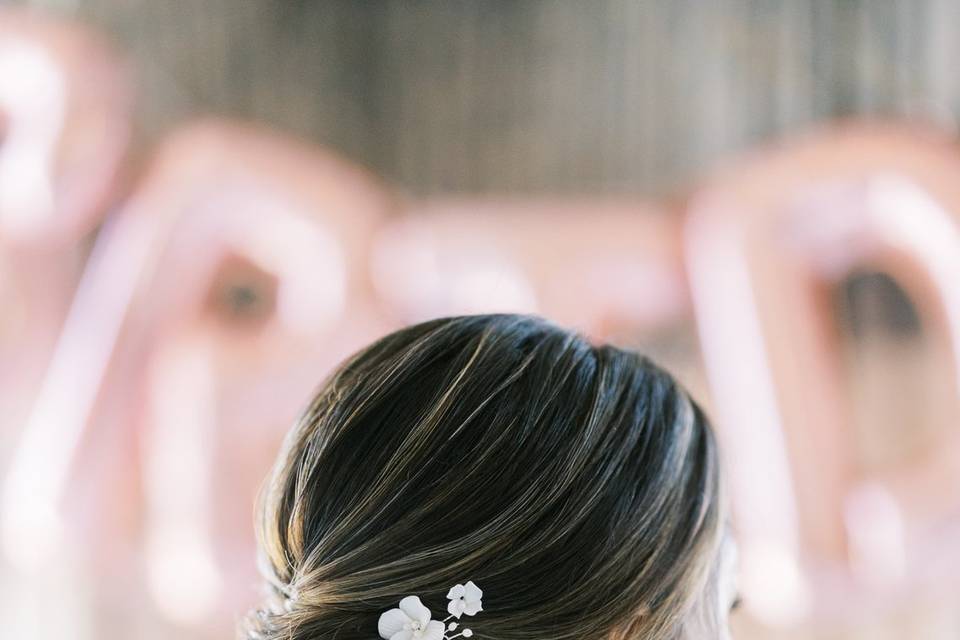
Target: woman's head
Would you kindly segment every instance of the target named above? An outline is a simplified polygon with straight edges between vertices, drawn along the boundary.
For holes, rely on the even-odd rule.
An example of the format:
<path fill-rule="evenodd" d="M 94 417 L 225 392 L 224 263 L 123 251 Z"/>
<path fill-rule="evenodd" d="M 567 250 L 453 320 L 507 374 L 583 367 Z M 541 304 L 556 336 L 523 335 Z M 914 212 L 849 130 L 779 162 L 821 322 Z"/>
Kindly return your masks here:
<path fill-rule="evenodd" d="M 533 316 L 487 315 L 437 319 L 390 334 L 350 358 L 326 380 L 291 433 L 261 502 L 260 535 L 264 567 L 276 598 L 248 618 L 249 638 L 311 640 L 376 638 L 378 616 L 408 594 L 417 594 L 433 612 L 444 612 L 448 587 L 471 579 L 484 589 L 484 613 L 471 624 L 476 636 L 495 640 L 681 638 L 695 626 L 712 628 L 715 637 L 724 621 L 719 600 L 723 528 L 716 445 L 704 414 L 668 374 L 640 355 L 608 346 L 594 346 L 579 336 Z"/>

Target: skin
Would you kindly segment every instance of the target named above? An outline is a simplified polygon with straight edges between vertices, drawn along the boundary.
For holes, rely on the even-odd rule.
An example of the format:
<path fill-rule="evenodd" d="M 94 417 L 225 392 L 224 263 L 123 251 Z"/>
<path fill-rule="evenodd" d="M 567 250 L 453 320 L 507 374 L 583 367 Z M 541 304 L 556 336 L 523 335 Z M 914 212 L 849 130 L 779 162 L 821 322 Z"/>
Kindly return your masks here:
<path fill-rule="evenodd" d="M 724 530 L 723 536 L 716 554 L 713 567 L 704 591 L 694 609 L 690 612 L 681 637 L 685 640 L 731 640 L 732 636 L 729 626 L 730 617 L 740 604 L 740 597 L 738 591 L 738 546 L 729 524 Z"/>
<path fill-rule="evenodd" d="M 734 538 L 728 529 L 721 546 L 719 563 L 720 562 L 717 596 L 720 600 L 718 609 L 721 613 L 722 619 L 719 626 L 721 635 L 719 640 L 731 640 L 732 636 L 729 627 L 729 617 L 739 605 L 740 601 L 737 583 L 737 572 L 738 548 Z"/>

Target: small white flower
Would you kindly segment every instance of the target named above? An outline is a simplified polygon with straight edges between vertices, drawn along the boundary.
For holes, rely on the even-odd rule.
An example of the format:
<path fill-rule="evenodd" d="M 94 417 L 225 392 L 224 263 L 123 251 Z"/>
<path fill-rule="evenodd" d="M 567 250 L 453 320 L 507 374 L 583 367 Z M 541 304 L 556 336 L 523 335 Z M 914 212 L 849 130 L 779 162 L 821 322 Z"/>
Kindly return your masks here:
<path fill-rule="evenodd" d="M 472 637 L 473 633 L 471 629 L 467 628 L 462 631 L 462 633 L 463 637 L 468 638 Z"/>
<path fill-rule="evenodd" d="M 469 616 L 475 615 L 482 610 L 482 590 L 471 581 L 467 581 L 466 585 L 458 584 L 452 587 L 448 592 L 447 597 L 450 601 L 447 609 L 449 613 L 459 619 L 463 613 Z"/>
<path fill-rule="evenodd" d="M 381 614 L 378 623 L 378 632 L 383 640 L 443 640 L 445 628 L 444 622 L 431 620 L 431 612 L 425 607 L 417 596 L 407 596 L 400 601 L 399 608 L 392 609 Z"/>

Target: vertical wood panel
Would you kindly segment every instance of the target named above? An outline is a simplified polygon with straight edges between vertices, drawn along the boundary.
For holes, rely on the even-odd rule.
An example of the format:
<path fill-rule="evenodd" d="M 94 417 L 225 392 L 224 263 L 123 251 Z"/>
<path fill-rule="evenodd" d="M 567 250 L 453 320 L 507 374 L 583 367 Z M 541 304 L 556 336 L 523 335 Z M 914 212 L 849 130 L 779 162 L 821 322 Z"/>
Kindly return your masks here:
<path fill-rule="evenodd" d="M 952 122 L 960 97 L 960 81 L 955 69 L 960 33 L 960 4 L 952 0 L 826 0 L 811 2 L 780 0 L 434 0 L 34 0 L 29 3 L 75 15 L 111 33 L 133 57 L 141 83 L 141 122 L 145 143 L 179 121 L 198 114 L 219 113 L 260 120 L 334 148 L 416 193 L 471 191 L 664 193 L 739 149 L 827 118 L 860 114 L 925 114 Z"/>

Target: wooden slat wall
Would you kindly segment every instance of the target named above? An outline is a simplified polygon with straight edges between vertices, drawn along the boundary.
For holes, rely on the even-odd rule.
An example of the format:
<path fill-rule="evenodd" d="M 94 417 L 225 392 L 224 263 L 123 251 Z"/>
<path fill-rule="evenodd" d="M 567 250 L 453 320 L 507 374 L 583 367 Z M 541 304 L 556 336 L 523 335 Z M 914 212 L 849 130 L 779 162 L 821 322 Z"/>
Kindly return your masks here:
<path fill-rule="evenodd" d="M 950 125 L 960 106 L 960 1 L 947 0 L 434 0 L 33 0 L 29 3 L 76 15 L 110 33 L 131 54 L 141 83 L 141 125 L 147 141 L 188 116 L 216 112 L 260 120 L 337 149 L 414 193 L 469 192 L 662 193 L 675 189 L 729 154 L 776 136 L 832 117 L 856 114 L 929 114 Z"/>

